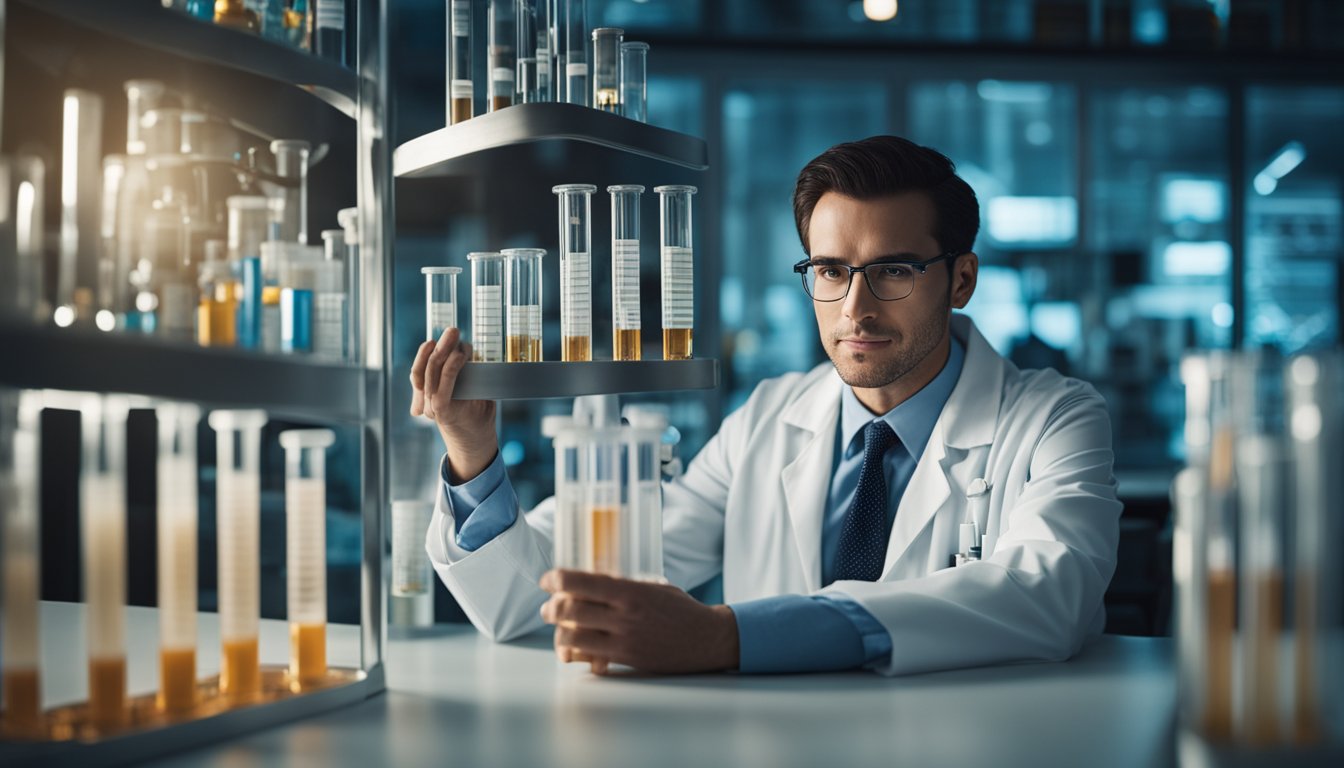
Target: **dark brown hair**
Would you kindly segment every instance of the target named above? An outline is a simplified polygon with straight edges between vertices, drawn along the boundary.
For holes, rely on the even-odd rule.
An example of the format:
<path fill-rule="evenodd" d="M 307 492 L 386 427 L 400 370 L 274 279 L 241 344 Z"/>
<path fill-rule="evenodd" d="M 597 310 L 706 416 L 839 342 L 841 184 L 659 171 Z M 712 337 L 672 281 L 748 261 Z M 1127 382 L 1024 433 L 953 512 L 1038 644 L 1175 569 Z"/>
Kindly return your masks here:
<path fill-rule="evenodd" d="M 882 135 L 834 146 L 808 163 L 799 174 L 793 199 L 796 227 L 805 252 L 811 253 L 808 235 L 812 211 L 823 193 L 832 192 L 860 200 L 869 200 L 914 191 L 925 193 L 936 211 L 933 234 L 942 252 L 960 253 L 972 250 L 980 224 L 978 201 L 972 188 L 955 173 L 955 165 L 949 158 L 935 150 L 896 136 Z"/>

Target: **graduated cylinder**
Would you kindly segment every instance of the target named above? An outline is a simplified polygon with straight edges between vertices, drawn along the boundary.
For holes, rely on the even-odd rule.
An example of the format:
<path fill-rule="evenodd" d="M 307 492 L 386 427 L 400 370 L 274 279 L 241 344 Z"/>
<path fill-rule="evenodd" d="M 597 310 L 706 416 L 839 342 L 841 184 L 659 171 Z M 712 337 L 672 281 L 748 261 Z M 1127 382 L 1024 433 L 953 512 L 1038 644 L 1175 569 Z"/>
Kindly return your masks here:
<path fill-rule="evenodd" d="M 198 474 L 197 447 L 197 429 L 201 414 L 198 406 L 188 404 L 164 403 L 156 408 L 158 427 L 157 548 L 160 639 L 160 685 L 157 703 L 161 710 L 170 712 L 190 710 L 196 703 Z"/>
<path fill-rule="evenodd" d="M 22 730 L 37 728 L 41 718 L 39 616 L 39 594 L 40 590 L 38 502 L 38 418 L 41 397 L 39 393 L 0 389 L 0 521 L 2 525 L 3 591 L 0 595 L 0 697 L 0 706 L 7 722 Z"/>
<path fill-rule="evenodd" d="M 505 300 L 506 342 L 505 357 L 507 362 L 542 362 L 542 263 L 547 251 L 540 249 L 518 248 L 501 250 L 505 263 Z"/>
<path fill-rule="evenodd" d="M 562 361 L 592 361 L 591 224 L 591 198 L 597 187 L 586 184 L 566 184 L 553 187 L 553 192 L 558 196 L 559 212 Z"/>
<path fill-rule="evenodd" d="M 656 186 L 654 191 L 660 195 L 660 214 L 662 314 L 664 360 L 690 359 L 692 355 L 694 304 L 693 238 L 691 198 L 697 191 L 697 187 L 681 185 Z"/>
<path fill-rule="evenodd" d="M 325 457 L 327 448 L 335 442 L 332 430 L 287 430 L 278 437 L 286 453 L 286 508 L 287 594 L 291 647 L 289 674 L 292 690 L 299 691 L 303 685 L 322 681 L 327 673 L 326 630 Z"/>
<path fill-rule="evenodd" d="M 641 360 L 640 265 L 640 202 L 644 187 L 640 185 L 614 185 L 607 188 L 611 198 L 611 224 L 612 238 L 611 253 L 613 345 L 613 360 L 622 361 Z"/>
<path fill-rule="evenodd" d="M 502 362 L 504 358 L 504 312 L 503 307 L 504 285 L 504 256 L 494 252 L 474 252 L 467 255 L 471 270 L 471 326 L 472 360 L 478 362 Z"/>
<path fill-rule="evenodd" d="M 81 403 L 82 457 L 80 490 L 81 502 L 81 542 L 83 553 L 84 598 L 87 606 L 89 702 L 89 716 L 98 725 L 115 726 L 125 721 L 127 696 L 125 630 L 126 576 L 126 422 L 129 408 L 124 396 L 86 395 Z"/>

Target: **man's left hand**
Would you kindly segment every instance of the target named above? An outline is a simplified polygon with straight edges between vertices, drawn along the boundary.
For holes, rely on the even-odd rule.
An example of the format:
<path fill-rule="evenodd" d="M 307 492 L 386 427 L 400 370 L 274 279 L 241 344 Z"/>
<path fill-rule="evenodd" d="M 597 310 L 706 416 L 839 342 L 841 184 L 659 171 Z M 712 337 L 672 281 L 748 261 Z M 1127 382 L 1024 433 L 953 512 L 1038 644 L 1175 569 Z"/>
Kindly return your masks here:
<path fill-rule="evenodd" d="M 590 660 L 596 673 L 605 675 L 607 662 L 625 665 L 642 671 L 670 674 L 722 671 L 738 667 L 738 634 L 735 616 L 727 606 L 705 606 L 677 587 L 570 570 L 552 570 L 543 575 L 539 585 L 552 596 L 541 608 L 542 619 L 556 626 L 555 649 L 562 661 Z"/>

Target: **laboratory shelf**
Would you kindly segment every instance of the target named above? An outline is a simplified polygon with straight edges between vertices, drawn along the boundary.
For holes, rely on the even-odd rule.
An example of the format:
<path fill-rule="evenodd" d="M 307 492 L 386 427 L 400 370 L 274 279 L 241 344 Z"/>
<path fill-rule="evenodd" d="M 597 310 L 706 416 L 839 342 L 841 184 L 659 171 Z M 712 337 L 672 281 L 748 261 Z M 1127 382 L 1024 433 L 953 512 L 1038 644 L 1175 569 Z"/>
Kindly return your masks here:
<path fill-rule="evenodd" d="M 559 144 L 562 157 L 564 145 L 592 145 L 620 153 L 641 157 L 698 171 L 708 168 L 708 147 L 703 140 L 597 110 L 564 103 L 521 104 L 434 131 L 404 143 L 395 150 L 393 165 L 397 178 L 472 176 L 482 173 L 513 175 L 512 171 L 553 161 Z"/>
<path fill-rule="evenodd" d="M 0 385 L 16 388 L 63 390 L 81 392 L 110 392 L 199 403 L 208 407 L 258 407 L 276 415 L 330 422 L 363 422 L 361 392 L 380 392 L 380 375 L 352 366 L 233 349 L 207 348 L 146 337 L 49 327 L 41 328 L 0 322 Z"/>
<path fill-rule="evenodd" d="M 116 37 L 128 42 L 194 60 L 256 75 L 275 81 L 289 83 L 308 91 L 348 116 L 354 117 L 358 79 L 353 71 L 335 62 L 262 38 L 258 35 L 218 26 L 189 16 L 183 12 L 164 8 L 160 0 L 16 0 L 16 4 L 23 5 L 73 24 Z"/>
<path fill-rule="evenodd" d="M 718 360 L 713 359 L 621 361 L 506 363 L 467 363 L 462 369 L 454 390 L 454 399 L 485 399 L 498 400 L 552 398 L 569 398 L 586 395 L 661 392 L 716 388 L 719 382 Z"/>

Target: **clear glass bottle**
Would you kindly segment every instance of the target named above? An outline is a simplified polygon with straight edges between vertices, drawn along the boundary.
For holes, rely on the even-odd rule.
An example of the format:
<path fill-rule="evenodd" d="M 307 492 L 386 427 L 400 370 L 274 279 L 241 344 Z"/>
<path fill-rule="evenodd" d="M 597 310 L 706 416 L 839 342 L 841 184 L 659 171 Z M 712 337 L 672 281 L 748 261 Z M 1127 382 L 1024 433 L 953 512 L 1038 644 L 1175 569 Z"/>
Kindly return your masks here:
<path fill-rule="evenodd" d="M 612 259 L 611 263 L 612 291 L 613 361 L 639 361 L 642 355 L 640 299 L 640 203 L 644 187 L 640 185 L 614 185 L 607 188 L 611 196 Z"/>
<path fill-rule="evenodd" d="M 571 362 L 592 361 L 591 198 L 597 187 L 587 184 L 565 184 L 553 187 L 553 193 L 558 196 L 559 220 L 562 361 Z"/>
<path fill-rule="evenodd" d="M 592 106 L 597 109 L 621 115 L 621 45 L 625 31 L 619 28 L 603 27 L 592 30 Z"/>
<path fill-rule="evenodd" d="M 447 125 L 461 123 L 473 117 L 475 91 L 472 73 L 473 27 L 473 0 L 447 0 L 448 27 L 447 32 L 448 47 L 447 58 Z"/>

